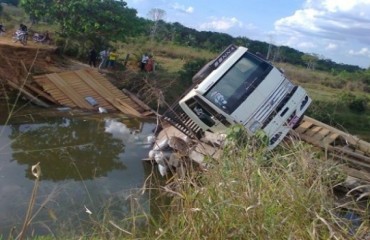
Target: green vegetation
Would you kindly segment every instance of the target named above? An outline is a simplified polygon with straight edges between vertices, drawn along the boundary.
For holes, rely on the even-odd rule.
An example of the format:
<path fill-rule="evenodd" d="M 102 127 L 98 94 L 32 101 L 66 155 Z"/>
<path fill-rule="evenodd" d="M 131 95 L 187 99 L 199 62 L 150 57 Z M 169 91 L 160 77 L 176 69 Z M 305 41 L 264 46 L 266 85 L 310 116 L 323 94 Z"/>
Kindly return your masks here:
<path fill-rule="evenodd" d="M 163 224 L 158 232 L 159 238 L 168 239 L 294 239 L 359 239 L 366 234 L 366 223 L 354 231 L 353 235 L 349 234 L 351 223 L 339 217 L 341 213 L 334 207 L 334 198 L 330 189 L 343 178 L 338 167 L 326 161 L 320 156 L 314 155 L 309 147 L 300 143 L 293 144 L 286 148 L 282 147 L 270 154 L 257 147 L 260 140 L 241 136 L 243 131 L 240 125 L 231 130 L 225 150 L 219 160 L 209 159 L 210 168 L 200 176 L 180 180 L 170 207 L 171 211 L 166 214 Z"/>
<path fill-rule="evenodd" d="M 363 221 L 359 224 L 343 217 L 347 211 L 336 206 L 332 188 L 344 178 L 339 165 L 335 165 L 328 159 L 315 153 L 311 147 L 300 142 L 287 143 L 272 153 L 264 150 L 263 137 L 247 137 L 243 126 L 235 126 L 230 130 L 224 150 L 219 159 L 207 158 L 208 171 L 188 171 L 185 177 L 180 177 L 176 174 L 167 179 L 167 184 L 152 175 L 146 181 L 146 185 L 140 192 L 153 196 L 150 215 L 144 209 L 139 200 L 139 194 L 134 194 L 127 200 L 131 202 L 130 216 L 120 216 L 110 211 L 111 206 L 121 203 L 108 200 L 106 205 L 97 213 L 84 220 L 81 229 L 70 229 L 60 222 L 60 229 L 54 232 L 54 236 L 49 237 L 45 236 L 37 239 L 129 239 L 320 239 L 365 239 L 369 229 L 369 211 L 361 211 L 356 213 Z M 347 202 L 345 208 L 350 209 L 359 209 L 355 202 Z M 187 169 L 191 168 L 185 163 Z"/>
<path fill-rule="evenodd" d="M 167 23 L 160 18 L 154 18 L 150 20 L 137 17 L 135 9 L 130 9 L 124 1 L 104 0 L 85 1 L 70 0 L 61 2 L 54 0 L 21 0 L 20 4 L 30 16 L 32 23 L 47 22 L 45 23 L 57 25 L 57 31 L 64 41 L 59 41 L 60 46 L 68 47 L 69 41 L 74 41 L 78 43 L 77 45 L 86 49 L 92 46 L 98 47 L 113 42 L 122 41 L 131 36 L 137 37 L 142 36 L 150 37 L 151 41 L 167 43 L 172 43 L 183 46 L 204 49 L 214 53 L 220 52 L 227 46 L 233 43 L 238 45 L 247 46 L 251 52 L 266 55 L 269 48 L 269 44 L 264 42 L 252 40 L 245 37 L 233 37 L 224 33 L 205 31 L 199 31 L 184 26 L 177 22 L 173 23 Z M 308 61 L 315 59 L 315 69 L 319 70 L 340 72 L 345 71 L 352 73 L 363 69 L 356 66 L 345 64 L 338 64 L 328 59 L 319 59 L 315 56 L 301 52 L 286 46 L 279 46 L 271 45 L 270 48 L 269 60 L 283 62 L 302 66 L 306 66 Z M 160 9 L 155 9 L 164 16 L 165 12 Z"/>
<path fill-rule="evenodd" d="M 358 228 L 353 229 L 352 223 L 340 217 L 342 213 L 335 207 L 332 187 L 343 179 L 340 169 L 308 146 L 301 143 L 280 146 L 274 153 L 265 153 L 260 139 L 246 137 L 237 125 L 230 133 L 227 146 L 220 159 L 208 159 L 210 168 L 204 172 L 189 172 L 185 179 L 174 176 L 170 184 L 160 189 L 156 184 L 145 191 L 159 191 L 172 201 L 159 208 L 159 218 L 147 215 L 138 202 L 132 197 L 132 217 L 118 218 L 109 211 L 110 203 L 102 207 L 101 211 L 87 220 L 87 230 L 61 228 L 60 239 L 171 239 L 314 239 L 362 239 L 369 230 L 368 211 L 362 212 L 363 224 Z M 95 44 L 109 44 L 115 48 L 122 58 L 129 53 L 130 57 L 128 65 L 109 75 L 118 87 L 126 87 L 155 106 L 161 92 L 169 105 L 191 84 L 191 77 L 208 61 L 228 44 L 248 45 L 252 52 L 266 52 L 268 44 L 242 37 L 234 38 L 226 34 L 207 32 L 199 32 L 176 23 L 157 22 L 156 36 L 149 36 L 153 21 L 136 18 L 134 9 L 129 9 L 123 2 L 107 1 L 67 1 L 67 5 L 58 5 L 56 1 L 34 1 L 22 0 L 22 4 L 36 23 L 35 28 L 49 26 L 60 33 L 57 43 L 70 55 L 80 57 L 86 53 L 86 49 Z M 367 95 L 370 91 L 370 70 L 363 70 L 358 67 L 335 63 L 326 59 L 315 59 L 291 48 L 273 46 L 272 51 L 276 64 L 283 68 L 288 77 L 308 90 L 314 101 L 307 115 L 334 126 L 362 136 L 370 131 L 369 99 Z M 126 13 L 110 25 L 103 26 L 109 17 L 106 12 L 99 12 L 93 22 L 87 17 L 90 12 L 90 3 L 108 11 L 117 8 Z M 137 72 L 138 62 L 144 52 L 153 54 L 158 67 L 154 73 Z M 22 10 L 6 6 L 1 16 L 11 26 L 26 19 Z M 68 14 L 74 22 L 64 18 L 53 19 L 52 14 Z M 316 67 L 305 68 L 314 61 Z M 110 34 L 113 29 L 120 29 L 116 34 Z M 47 236 L 36 239 L 55 239 Z M 358 208 L 352 201 L 352 208 Z"/>
<path fill-rule="evenodd" d="M 355 135 L 358 134 L 360 138 L 370 141 L 369 133 L 370 131 L 370 110 L 369 108 L 370 100 L 368 96 L 369 88 L 369 78 L 370 70 L 360 71 L 350 74 L 346 72 L 337 73 L 333 72 L 327 72 L 316 70 L 312 70 L 302 67 L 280 63 L 276 64 L 283 69 L 288 78 L 305 88 L 313 99 L 313 102 L 307 113 L 307 115 L 332 126 Z"/>

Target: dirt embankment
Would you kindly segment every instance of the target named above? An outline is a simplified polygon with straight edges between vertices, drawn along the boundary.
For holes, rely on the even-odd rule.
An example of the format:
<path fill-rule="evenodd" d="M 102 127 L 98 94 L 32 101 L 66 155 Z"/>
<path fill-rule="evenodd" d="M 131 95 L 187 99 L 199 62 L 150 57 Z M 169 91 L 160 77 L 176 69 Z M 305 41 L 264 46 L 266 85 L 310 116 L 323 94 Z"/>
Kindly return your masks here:
<path fill-rule="evenodd" d="M 14 42 L 11 36 L 0 36 L 0 97 L 10 90 L 14 89 L 14 85 L 22 86 L 27 78 L 27 83 L 32 84 L 32 79 L 27 77 L 30 73 L 36 75 L 69 70 L 75 70 L 84 67 L 83 64 L 73 63 L 59 54 L 57 47 L 50 45 L 36 43 L 29 39 L 28 43 L 24 46 L 19 42 Z"/>
<path fill-rule="evenodd" d="M 25 71 L 29 71 L 33 73 L 45 73 L 49 72 L 58 71 L 63 65 L 63 59 L 57 55 L 57 48 L 53 46 L 43 45 L 29 42 L 25 47 L 20 42 L 14 43 L 12 39 L 8 38 L 0 37 L 0 77 L 1 81 L 19 81 Z"/>

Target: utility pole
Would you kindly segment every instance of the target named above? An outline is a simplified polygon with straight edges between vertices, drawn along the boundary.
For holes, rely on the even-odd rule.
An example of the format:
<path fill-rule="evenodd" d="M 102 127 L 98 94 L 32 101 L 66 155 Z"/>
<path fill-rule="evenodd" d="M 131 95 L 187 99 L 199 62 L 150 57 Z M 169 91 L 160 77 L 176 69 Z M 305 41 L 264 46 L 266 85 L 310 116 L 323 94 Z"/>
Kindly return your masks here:
<path fill-rule="evenodd" d="M 270 33 L 269 36 L 269 40 L 270 38 L 268 49 L 267 55 L 266 59 L 269 60 L 270 58 L 271 53 L 272 51 L 272 47 L 273 37 Z"/>

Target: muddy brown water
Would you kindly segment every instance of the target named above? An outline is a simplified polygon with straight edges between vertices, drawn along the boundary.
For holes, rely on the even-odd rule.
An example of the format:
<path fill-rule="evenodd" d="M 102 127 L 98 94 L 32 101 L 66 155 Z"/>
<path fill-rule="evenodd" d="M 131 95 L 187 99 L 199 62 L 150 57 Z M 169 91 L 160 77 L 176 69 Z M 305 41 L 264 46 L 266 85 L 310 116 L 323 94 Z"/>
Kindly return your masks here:
<path fill-rule="evenodd" d="M 27 234 L 53 234 L 58 231 L 72 229 L 78 231 L 87 227 L 103 217 L 105 210 L 121 219 L 131 216 L 131 205 L 133 201 L 140 206 L 141 211 L 150 211 L 150 205 L 147 193 L 142 194 L 141 189 L 145 180 L 152 169 L 151 165 L 141 160 L 147 157 L 151 146 L 148 139 L 155 127 L 155 122 L 151 120 L 142 120 L 132 119 L 120 116 L 100 115 L 77 116 L 69 113 L 66 109 L 46 111 L 54 113 L 35 116 L 35 110 L 23 113 L 18 113 L 8 120 L 4 106 L 1 105 L 0 132 L 0 236 L 7 236 L 14 229 L 12 236 L 16 236 L 22 227 L 30 199 L 35 183 L 35 178 L 30 171 L 33 164 L 40 163 L 42 174 L 33 211 L 34 216 Z"/>

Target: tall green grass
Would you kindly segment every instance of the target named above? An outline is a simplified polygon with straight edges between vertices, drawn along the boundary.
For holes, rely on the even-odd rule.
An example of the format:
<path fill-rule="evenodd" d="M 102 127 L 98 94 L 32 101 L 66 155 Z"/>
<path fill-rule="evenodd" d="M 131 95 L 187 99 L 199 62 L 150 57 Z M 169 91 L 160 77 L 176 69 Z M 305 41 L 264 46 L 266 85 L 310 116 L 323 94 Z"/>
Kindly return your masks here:
<path fill-rule="evenodd" d="M 163 224 L 157 232 L 159 239 L 359 239 L 366 234 L 369 227 L 368 222 L 364 222 L 362 226 L 350 235 L 351 223 L 339 218 L 334 202 L 332 187 L 343 180 L 343 176 L 337 166 L 331 164 L 316 156 L 310 147 L 301 143 L 297 143 L 285 148 L 281 147 L 276 151 L 269 153 L 251 143 L 254 140 L 234 138 L 226 147 L 220 159 L 209 159 L 210 168 L 197 178 L 187 179 L 182 179 L 179 184 L 170 207 L 170 211 L 165 213 Z"/>

